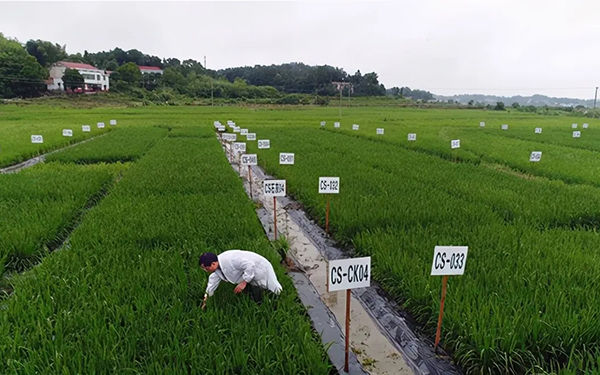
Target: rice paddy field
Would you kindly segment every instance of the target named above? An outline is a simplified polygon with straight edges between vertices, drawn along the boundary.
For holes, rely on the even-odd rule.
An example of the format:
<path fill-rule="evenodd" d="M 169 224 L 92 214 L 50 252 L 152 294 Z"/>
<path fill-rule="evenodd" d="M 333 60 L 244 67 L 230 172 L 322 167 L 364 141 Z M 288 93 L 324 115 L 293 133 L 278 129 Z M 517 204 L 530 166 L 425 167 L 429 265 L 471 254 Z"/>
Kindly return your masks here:
<path fill-rule="evenodd" d="M 231 288 L 222 285 L 206 312 L 199 309 L 207 278 L 196 264 L 201 252 L 243 248 L 261 253 L 277 264 L 277 254 L 266 238 L 239 179 L 229 166 L 214 134 L 213 121 L 232 121 L 271 142 L 271 149 L 257 149 L 256 142 L 248 141 L 248 153 L 258 153 L 259 164 L 270 174 L 287 180 L 288 191 L 324 227 L 326 197 L 318 195 L 318 176 L 340 176 L 341 193 L 331 198 L 330 233 L 340 244 L 372 258 L 374 279 L 416 319 L 425 334 L 434 337 L 442 278 L 429 276 L 434 245 L 469 245 L 466 273 L 449 279 L 441 344 L 467 374 L 600 373 L 600 253 L 597 232 L 600 220 L 600 121 L 567 116 L 544 117 L 516 112 L 378 107 L 345 107 L 340 120 L 337 108 L 263 107 L 184 107 L 67 109 L 33 105 L 23 107 L 0 105 L 0 167 L 73 142 L 60 138 L 60 128 L 81 129 L 81 125 L 116 118 L 119 124 L 104 131 L 110 133 L 51 155 L 46 163 L 13 175 L 0 175 L 0 217 L 11 219 L 0 221 L 0 256 L 5 294 L 0 301 L 0 354 L 9 373 L 327 373 L 331 371 L 323 346 L 313 330 L 282 267 L 275 267 L 286 292 L 260 306 L 232 295 Z M 279 165 L 279 152 L 295 152 L 295 165 Z M 44 145 L 31 145 L 32 131 L 44 135 Z M 531 151 L 542 151 L 540 162 L 529 162 Z M 451 149 L 450 142 L 459 139 L 461 148 Z M 18 267 L 33 258 L 37 266 Z M 416 141 L 407 141 L 408 133 L 416 133 Z M 384 135 L 376 135 L 376 128 L 384 128 Z"/>

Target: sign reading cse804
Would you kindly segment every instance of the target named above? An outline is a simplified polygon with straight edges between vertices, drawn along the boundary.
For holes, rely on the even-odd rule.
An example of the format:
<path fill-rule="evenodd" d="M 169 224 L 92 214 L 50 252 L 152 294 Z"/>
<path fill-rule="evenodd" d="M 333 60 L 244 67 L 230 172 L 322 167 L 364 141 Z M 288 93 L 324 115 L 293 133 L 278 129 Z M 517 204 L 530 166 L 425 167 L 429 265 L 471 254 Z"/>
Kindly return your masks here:
<path fill-rule="evenodd" d="M 339 194 L 340 185 L 339 182 L 339 177 L 319 177 L 319 193 L 322 194 Z"/>
<path fill-rule="evenodd" d="M 285 196 L 286 194 L 286 180 L 263 180 L 263 192 L 266 197 L 270 197 Z"/>
<path fill-rule="evenodd" d="M 460 275 L 464 274 L 466 263 L 468 250 L 468 246 L 435 246 L 434 253 L 433 262 L 431 270 L 431 275 Z"/>
<path fill-rule="evenodd" d="M 361 257 L 363 258 L 358 258 L 334 260 L 329 261 L 328 268 L 328 290 L 329 292 L 370 286 L 371 268 L 371 257 Z"/>

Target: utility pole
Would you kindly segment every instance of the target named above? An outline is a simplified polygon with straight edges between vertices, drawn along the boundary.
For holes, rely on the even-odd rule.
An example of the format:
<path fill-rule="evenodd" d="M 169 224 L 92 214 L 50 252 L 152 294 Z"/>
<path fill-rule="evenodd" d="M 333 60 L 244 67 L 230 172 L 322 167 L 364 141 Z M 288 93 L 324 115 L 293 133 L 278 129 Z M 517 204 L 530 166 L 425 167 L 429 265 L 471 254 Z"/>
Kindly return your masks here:
<path fill-rule="evenodd" d="M 209 78 L 211 83 L 211 106 L 214 106 L 213 86 L 213 81 L 212 76 L 211 78 L 209 74 Z M 208 71 L 206 63 L 206 56 L 204 56 L 204 67 L 208 76 Z"/>
<path fill-rule="evenodd" d="M 593 108 L 596 109 L 597 96 L 598 90 L 599 87 L 596 87 L 595 90 L 595 95 Z"/>
<path fill-rule="evenodd" d="M 340 81 L 342 82 L 335 82 L 335 81 L 331 83 L 336 86 L 336 87 L 339 91 L 340 95 L 339 102 L 339 117 L 341 121 L 342 111 L 342 93 L 344 88 L 348 88 L 349 92 L 349 97 L 350 95 L 350 91 L 353 90 L 352 83 L 348 82 Z"/>

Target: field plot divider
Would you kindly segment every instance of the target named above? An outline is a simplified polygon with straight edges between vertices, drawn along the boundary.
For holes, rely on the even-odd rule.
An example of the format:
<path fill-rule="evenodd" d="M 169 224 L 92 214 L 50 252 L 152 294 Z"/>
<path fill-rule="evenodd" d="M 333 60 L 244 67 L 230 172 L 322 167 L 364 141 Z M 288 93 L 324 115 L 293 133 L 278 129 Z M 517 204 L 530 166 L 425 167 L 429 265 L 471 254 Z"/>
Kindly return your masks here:
<path fill-rule="evenodd" d="M 105 132 L 105 133 L 91 137 L 79 142 L 68 145 L 34 157 L 19 163 L 8 166 L 0 169 L 0 174 L 12 173 L 16 173 L 23 169 L 31 167 L 37 164 L 45 161 L 46 157 L 52 154 L 74 147 L 104 136 L 111 132 Z"/>
<path fill-rule="evenodd" d="M 358 300 L 361 306 L 375 322 L 381 334 L 386 337 L 395 348 L 402 354 L 404 359 L 415 374 L 433 374 L 437 375 L 448 374 L 461 374 L 460 370 L 448 361 L 436 355 L 433 350 L 433 342 L 428 338 L 416 333 L 414 327 L 409 326 L 408 321 L 395 302 L 386 297 L 386 293 L 372 280 L 371 287 L 352 290 L 351 295 Z M 298 226 L 326 260 L 341 259 L 349 257 L 326 235 L 323 229 L 309 219 L 299 204 L 288 197 L 279 197 L 279 206 L 286 210 L 286 215 Z M 323 327 L 329 324 L 323 320 L 327 315 L 332 318 L 332 312 L 323 303 L 321 298 L 311 299 L 309 304 L 302 297 L 312 293 L 306 289 L 313 290 L 315 294 L 317 290 L 305 274 L 296 272 L 289 272 L 303 304 L 306 306 L 314 327 L 321 335 L 323 342 L 327 342 L 326 337 L 331 342 L 332 331 L 322 331 Z M 345 356 L 343 343 L 345 339 L 339 322 L 333 317 L 336 322 L 337 338 L 329 349 L 328 354 L 340 373 L 343 373 L 344 357 Z M 255 210 L 267 234 L 273 214 L 263 206 Z M 258 181 L 277 178 L 266 174 L 260 166 L 252 166 L 254 178 Z M 349 363 L 350 373 L 357 362 L 355 353 L 350 353 Z M 237 169 L 230 160 L 233 171 Z M 341 362 L 336 361 L 337 356 L 341 356 Z M 321 310 L 326 310 L 327 314 Z"/>

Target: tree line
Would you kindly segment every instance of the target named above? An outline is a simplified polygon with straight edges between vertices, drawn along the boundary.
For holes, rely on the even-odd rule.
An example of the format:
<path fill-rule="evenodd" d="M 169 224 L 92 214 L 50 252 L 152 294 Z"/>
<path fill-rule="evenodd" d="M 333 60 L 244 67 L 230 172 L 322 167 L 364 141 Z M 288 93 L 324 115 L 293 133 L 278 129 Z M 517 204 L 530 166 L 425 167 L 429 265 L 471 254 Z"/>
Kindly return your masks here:
<path fill-rule="evenodd" d="M 410 97 L 410 93 L 422 95 L 415 99 L 429 99 L 431 93 L 405 88 L 388 90 L 379 82 L 377 72 L 363 74 L 359 71 L 352 75 L 339 68 L 327 65 L 311 66 L 301 63 L 292 63 L 265 66 L 261 65 L 214 70 L 208 70 L 199 62 L 192 59 L 181 60 L 174 58 L 161 59 L 134 49 L 126 51 L 118 48 L 108 51 L 68 54 L 64 45 L 41 40 L 30 40 L 23 45 L 16 40 L 7 39 L 0 32 L 0 96 L 6 98 L 39 96 L 47 90 L 44 82 L 48 77 L 48 69 L 57 61 L 66 61 L 86 63 L 110 72 L 110 90 L 144 96 L 151 92 L 157 94 L 170 93 L 198 98 L 214 97 L 219 98 L 280 98 L 282 103 L 296 103 L 299 97 L 291 94 L 303 94 L 314 95 L 316 103 L 323 104 L 339 92 L 332 82 L 343 82 L 352 84 L 343 88 L 342 95 L 367 96 L 389 96 Z M 83 79 L 76 70 L 67 69 L 63 78 L 66 88 L 83 87 Z M 138 66 L 154 66 L 163 69 L 163 74 L 141 74 Z"/>

